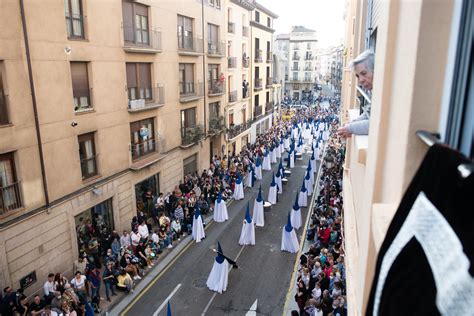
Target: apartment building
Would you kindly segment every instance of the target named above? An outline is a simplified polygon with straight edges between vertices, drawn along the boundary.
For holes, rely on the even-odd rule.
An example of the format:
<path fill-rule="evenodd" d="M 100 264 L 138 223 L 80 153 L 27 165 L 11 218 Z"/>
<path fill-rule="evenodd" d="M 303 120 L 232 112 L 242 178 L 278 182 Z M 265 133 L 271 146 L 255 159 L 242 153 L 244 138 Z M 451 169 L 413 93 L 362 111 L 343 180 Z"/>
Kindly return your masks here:
<path fill-rule="evenodd" d="M 293 26 L 290 33 L 281 34 L 276 37 L 275 44 L 278 50 L 284 54 L 288 62 L 285 72 L 285 94 L 295 100 L 301 100 L 305 95 L 310 93 L 313 89 L 315 80 L 317 76 L 316 60 L 317 44 L 317 40 L 316 31 L 307 28 L 303 26 Z"/>
<path fill-rule="evenodd" d="M 250 24 L 251 40 L 251 48 L 253 55 L 250 60 L 251 66 L 251 80 L 250 87 L 253 92 L 252 96 L 253 108 L 252 116 L 254 121 L 251 130 L 251 137 L 250 141 L 254 142 L 257 135 L 268 129 L 272 124 L 272 114 L 274 106 L 274 100 L 272 99 L 273 73 L 272 69 L 273 53 L 272 47 L 273 43 L 273 22 L 278 16 L 258 3 L 255 3 L 255 8 L 252 12 Z"/>
<path fill-rule="evenodd" d="M 243 147 L 250 142 L 250 131 L 252 120 L 252 94 L 250 82 L 251 74 L 250 60 L 253 55 L 251 49 L 250 26 L 251 13 L 255 8 L 255 1 L 230 0 L 226 2 L 227 40 L 227 51 L 228 67 L 227 78 L 228 94 L 227 105 L 225 109 L 226 125 L 227 131 L 226 135 L 227 149 L 224 153 L 231 152 L 239 153 Z"/>
<path fill-rule="evenodd" d="M 473 159 L 472 116 L 473 111 L 472 32 L 473 19 L 472 1 L 397 1 L 359 0 L 347 2 L 345 48 L 343 59 L 342 103 L 343 107 L 342 119 L 346 121 L 356 116 L 364 105 L 371 104 L 370 130 L 368 136 L 354 136 L 348 139 L 343 183 L 344 205 L 345 263 L 346 267 L 348 315 L 363 315 L 370 312 L 366 310 L 372 283 L 377 256 L 391 220 L 405 192 L 429 146 L 415 135 L 420 130 L 439 133 L 441 141 L 465 154 L 468 158 Z M 375 67 L 373 89 L 371 95 L 357 86 L 357 82 L 349 67 L 350 61 L 367 48 L 375 50 Z"/>
<path fill-rule="evenodd" d="M 71 275 L 73 263 L 81 251 L 88 251 L 88 236 L 79 228 L 91 224 L 97 229 L 120 230 L 129 227 L 132 217 L 145 207 L 145 190 L 154 193 L 171 191 L 187 173 L 208 168 L 211 154 L 220 153 L 224 144 L 223 129 L 223 114 L 227 96 L 226 85 L 220 79 L 227 69 L 225 40 L 227 28 L 223 4 L 218 0 L 203 1 L 113 1 L 65 0 L 45 3 L 34 1 L 4 1 L 0 13 L 0 27 L 3 31 L 0 46 L 0 286 L 24 287 L 26 280 L 39 280 L 28 285 L 24 292 L 29 295 L 38 290 L 47 273 L 59 271 Z"/>

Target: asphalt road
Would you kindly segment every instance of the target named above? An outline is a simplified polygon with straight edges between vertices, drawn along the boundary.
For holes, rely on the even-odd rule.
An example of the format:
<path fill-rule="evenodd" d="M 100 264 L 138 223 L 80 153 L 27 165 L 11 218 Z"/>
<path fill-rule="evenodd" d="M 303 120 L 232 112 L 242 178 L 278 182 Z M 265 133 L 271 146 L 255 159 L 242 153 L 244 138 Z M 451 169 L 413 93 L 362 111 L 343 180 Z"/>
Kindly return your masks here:
<path fill-rule="evenodd" d="M 127 307 L 126 315 L 152 315 L 170 294 L 174 292 L 171 301 L 173 315 L 234 315 L 245 315 L 257 299 L 257 315 L 281 315 L 290 284 L 290 280 L 297 254 L 280 251 L 282 227 L 286 222 L 288 214 L 301 187 L 309 156 L 303 154 L 303 161 L 296 161 L 287 185 L 283 189 L 283 194 L 279 196 L 279 201 L 270 212 L 265 212 L 265 227 L 256 227 L 256 245 L 241 247 L 238 242 L 247 203 L 250 200 L 251 209 L 258 192 L 258 187 L 262 182 L 262 190 L 265 200 L 267 195 L 272 173 L 264 170 L 262 181 L 256 181 L 254 188 L 245 190 L 245 199 L 232 202 L 228 209 L 230 219 L 223 223 L 210 222 L 206 230 L 206 239 L 197 244 L 192 242 L 167 269 L 165 273 L 158 275 L 158 280 L 132 305 Z M 221 243 L 224 253 L 231 258 L 238 258 L 239 269 L 232 269 L 229 274 L 227 291 L 222 294 L 215 294 L 205 286 L 216 255 L 210 248 L 216 248 L 217 240 Z M 303 208 L 302 213 L 303 223 L 305 223 L 308 208 Z M 297 232 L 300 239 L 303 232 L 303 227 Z M 166 315 L 165 307 L 158 315 Z M 276 171 L 278 163 L 271 166 Z"/>

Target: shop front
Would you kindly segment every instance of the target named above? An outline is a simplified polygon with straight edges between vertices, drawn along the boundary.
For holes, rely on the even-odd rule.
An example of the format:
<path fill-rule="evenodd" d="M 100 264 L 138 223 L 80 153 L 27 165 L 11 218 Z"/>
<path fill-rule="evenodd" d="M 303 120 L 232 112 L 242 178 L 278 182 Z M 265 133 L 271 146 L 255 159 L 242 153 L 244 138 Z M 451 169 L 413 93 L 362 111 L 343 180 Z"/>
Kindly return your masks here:
<path fill-rule="evenodd" d="M 135 185 L 135 194 L 137 213 L 142 211 L 149 217 L 153 214 L 151 214 L 153 207 L 153 202 L 154 198 L 158 196 L 160 192 L 160 174 L 158 173 L 140 182 Z"/>

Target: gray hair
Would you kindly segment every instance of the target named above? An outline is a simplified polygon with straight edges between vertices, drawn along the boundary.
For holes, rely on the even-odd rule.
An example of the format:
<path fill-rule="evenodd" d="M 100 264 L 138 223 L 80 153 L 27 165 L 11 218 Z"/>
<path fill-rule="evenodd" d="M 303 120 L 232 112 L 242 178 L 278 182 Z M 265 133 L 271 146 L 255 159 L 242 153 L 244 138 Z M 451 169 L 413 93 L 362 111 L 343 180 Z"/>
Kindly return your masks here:
<path fill-rule="evenodd" d="M 367 67 L 372 71 L 374 70 L 374 61 L 375 57 L 374 53 L 370 50 L 365 50 L 359 55 L 354 59 L 352 61 L 350 64 L 351 69 L 354 70 L 355 66 L 362 63 L 366 63 Z"/>

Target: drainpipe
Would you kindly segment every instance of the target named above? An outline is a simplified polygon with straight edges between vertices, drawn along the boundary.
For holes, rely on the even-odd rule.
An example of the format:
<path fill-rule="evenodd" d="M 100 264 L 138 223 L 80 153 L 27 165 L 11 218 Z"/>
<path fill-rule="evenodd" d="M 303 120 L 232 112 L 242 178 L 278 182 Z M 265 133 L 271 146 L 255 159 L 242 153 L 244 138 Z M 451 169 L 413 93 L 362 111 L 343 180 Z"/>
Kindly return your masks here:
<path fill-rule="evenodd" d="M 205 39 L 205 30 L 204 9 L 204 0 L 202 0 L 201 3 L 202 11 L 202 34 L 203 40 L 202 38 L 203 44 L 203 63 L 202 61 L 203 67 L 203 78 L 204 108 L 204 122 L 203 127 L 205 138 L 207 138 L 207 112 L 206 81 L 206 64 Z"/>
<path fill-rule="evenodd" d="M 32 67 L 31 60 L 28 36 L 26 22 L 24 6 L 24 1 L 20 0 L 20 9 L 23 31 L 26 55 L 28 70 L 28 74 L 31 93 L 32 104 L 33 108 L 35 125 L 38 147 L 40 162 L 44 195 L 46 207 L 49 207 L 49 203 L 50 204 L 46 177 L 44 160 L 42 144 L 38 114 L 34 82 L 32 71 Z"/>

